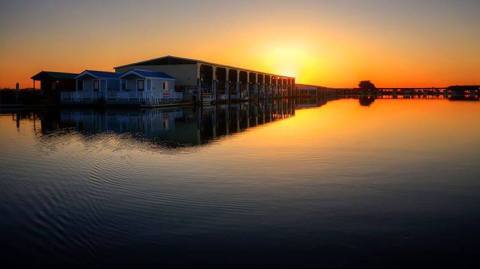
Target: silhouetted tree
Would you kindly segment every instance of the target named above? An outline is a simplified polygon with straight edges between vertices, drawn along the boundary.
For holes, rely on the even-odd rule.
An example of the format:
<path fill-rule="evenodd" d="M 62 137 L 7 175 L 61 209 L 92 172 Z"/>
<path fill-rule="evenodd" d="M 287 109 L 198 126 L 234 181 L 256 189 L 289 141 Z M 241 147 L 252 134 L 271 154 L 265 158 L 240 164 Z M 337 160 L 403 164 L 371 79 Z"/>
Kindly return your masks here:
<path fill-rule="evenodd" d="M 377 91 L 377 89 L 375 85 L 370 81 L 368 80 L 364 80 L 366 81 L 362 81 L 359 83 L 359 87 L 362 92 L 372 93 Z"/>

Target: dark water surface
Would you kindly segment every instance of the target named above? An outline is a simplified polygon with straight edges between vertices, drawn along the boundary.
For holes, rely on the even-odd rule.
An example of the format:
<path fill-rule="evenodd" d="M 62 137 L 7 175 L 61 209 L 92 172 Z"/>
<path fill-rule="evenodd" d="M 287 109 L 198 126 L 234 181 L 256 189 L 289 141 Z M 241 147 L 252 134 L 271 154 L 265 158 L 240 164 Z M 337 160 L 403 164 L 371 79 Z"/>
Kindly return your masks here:
<path fill-rule="evenodd" d="M 261 265 L 292 268 L 301 267 L 329 268 L 354 267 L 404 268 L 421 267 L 478 268 L 480 255 L 480 103 L 442 100 L 378 100 L 368 103 L 345 99 L 333 101 L 319 107 L 300 109 L 290 102 L 262 105 L 239 105 L 195 111 L 191 108 L 160 110 L 67 110 L 0 114 L 0 233 L 3 262 L 41 267 L 47 264 L 104 265 L 118 264 L 165 265 L 185 266 L 196 265 L 224 266 Z"/>

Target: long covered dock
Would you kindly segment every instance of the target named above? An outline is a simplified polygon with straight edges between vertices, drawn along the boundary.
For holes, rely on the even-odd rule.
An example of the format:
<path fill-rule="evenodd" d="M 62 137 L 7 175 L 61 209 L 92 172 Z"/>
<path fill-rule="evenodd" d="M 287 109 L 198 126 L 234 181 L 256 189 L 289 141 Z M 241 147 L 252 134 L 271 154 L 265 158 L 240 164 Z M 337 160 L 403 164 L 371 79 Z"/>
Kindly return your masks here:
<path fill-rule="evenodd" d="M 257 71 L 198 60 L 169 56 L 159 58 L 126 65 L 114 68 L 118 72 L 124 72 L 133 69 L 145 69 L 164 72 L 176 78 L 177 82 L 178 90 L 185 92 L 187 97 L 190 93 L 195 101 L 205 103 L 213 103 L 233 101 L 239 101 L 259 99 L 295 97 L 295 78 L 291 77 Z"/>

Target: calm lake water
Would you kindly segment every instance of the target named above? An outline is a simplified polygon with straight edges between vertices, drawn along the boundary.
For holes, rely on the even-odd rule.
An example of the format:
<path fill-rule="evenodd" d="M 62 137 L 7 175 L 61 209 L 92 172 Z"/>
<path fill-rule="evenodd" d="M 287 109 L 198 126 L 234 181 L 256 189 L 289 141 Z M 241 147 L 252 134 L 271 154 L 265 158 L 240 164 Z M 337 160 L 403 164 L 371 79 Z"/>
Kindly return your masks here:
<path fill-rule="evenodd" d="M 70 110 L 11 113 L 0 113 L 0 233 L 3 262 L 40 266 L 48 264 L 107 265 L 122 263 L 186 266 L 275 265 L 279 267 L 420 267 L 472 268 L 480 264 L 480 102 L 467 102 L 436 99 L 378 99 L 373 102 L 342 98 L 319 106 L 294 104 L 290 102 L 256 105 L 244 104 L 196 111 L 191 108 L 140 110 Z"/>

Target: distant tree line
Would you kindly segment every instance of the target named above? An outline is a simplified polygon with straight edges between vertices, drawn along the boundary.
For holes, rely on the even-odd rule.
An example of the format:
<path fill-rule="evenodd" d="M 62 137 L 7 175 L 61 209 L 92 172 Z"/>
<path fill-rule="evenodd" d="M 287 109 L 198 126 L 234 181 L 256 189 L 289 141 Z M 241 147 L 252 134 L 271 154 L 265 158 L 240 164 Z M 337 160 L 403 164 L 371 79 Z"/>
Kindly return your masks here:
<path fill-rule="evenodd" d="M 450 86 L 446 89 L 449 91 L 454 92 L 477 92 L 480 90 L 480 86 L 472 85 L 456 85 L 454 86 Z"/>

